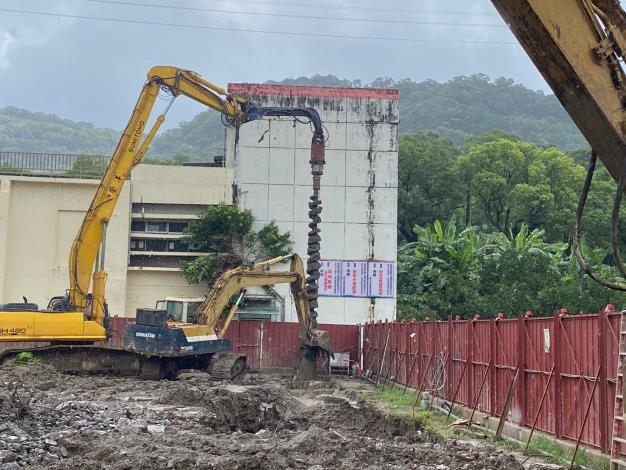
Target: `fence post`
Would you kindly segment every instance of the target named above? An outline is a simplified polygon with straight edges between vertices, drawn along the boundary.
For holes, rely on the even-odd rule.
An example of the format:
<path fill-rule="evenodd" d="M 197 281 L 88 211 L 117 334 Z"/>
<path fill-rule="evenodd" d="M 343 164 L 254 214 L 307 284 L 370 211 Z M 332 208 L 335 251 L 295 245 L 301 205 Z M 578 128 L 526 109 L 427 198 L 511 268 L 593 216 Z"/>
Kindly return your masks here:
<path fill-rule="evenodd" d="M 598 350 L 599 372 L 599 415 L 600 437 L 600 445 L 602 453 L 608 453 L 609 448 L 608 425 L 608 417 L 609 413 L 608 406 L 608 399 L 607 362 L 607 316 L 605 311 L 600 311 L 597 316 L 598 328 Z"/>
<path fill-rule="evenodd" d="M 448 316 L 448 326 L 447 324 L 448 332 L 447 342 L 448 354 L 448 361 L 446 367 L 447 384 L 446 399 L 449 400 L 453 392 L 452 386 L 453 380 L 453 357 L 452 353 L 453 343 L 453 331 L 452 316 L 450 313 Z"/>
<path fill-rule="evenodd" d="M 466 385 L 467 401 L 467 405 L 473 403 L 473 375 L 474 369 L 473 365 L 474 353 L 474 341 L 475 337 L 474 320 L 467 320 L 468 338 L 468 373 Z"/>
<path fill-rule="evenodd" d="M 553 314 L 554 348 L 554 362 L 555 366 L 554 375 L 554 399 L 555 435 L 557 438 L 561 438 L 563 434 L 562 411 L 561 368 L 561 330 L 562 320 L 558 311 Z"/>
<path fill-rule="evenodd" d="M 520 369 L 519 383 L 517 389 L 518 401 L 520 405 L 520 423 L 523 427 L 526 423 L 527 405 L 527 383 L 526 376 L 527 372 L 526 353 L 526 329 L 525 320 L 522 314 L 518 319 L 518 362 Z"/>
<path fill-rule="evenodd" d="M 497 391 L 496 359 L 496 344 L 497 324 L 495 320 L 491 318 L 490 323 L 490 382 L 489 387 L 490 409 L 490 416 L 496 416 L 497 396 L 498 396 Z"/>

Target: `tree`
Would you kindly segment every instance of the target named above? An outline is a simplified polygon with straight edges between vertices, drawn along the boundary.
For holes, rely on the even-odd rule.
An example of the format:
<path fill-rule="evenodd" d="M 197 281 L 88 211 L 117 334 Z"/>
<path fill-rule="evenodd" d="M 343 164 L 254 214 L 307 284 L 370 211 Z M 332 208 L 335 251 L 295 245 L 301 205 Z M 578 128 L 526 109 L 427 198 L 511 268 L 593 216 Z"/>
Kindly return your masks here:
<path fill-rule="evenodd" d="M 466 154 L 458 159 L 459 173 L 463 175 L 465 184 L 472 197 L 467 199 L 472 206 L 473 217 L 472 222 L 486 229 L 496 230 L 506 234 L 517 232 L 524 223 L 531 229 L 544 227 L 548 241 L 559 241 L 568 240 L 572 218 L 578 197 L 578 192 L 584 176 L 584 169 L 565 154 L 553 147 L 543 148 L 519 141 L 498 140 L 470 146 Z"/>
<path fill-rule="evenodd" d="M 402 135 L 399 140 L 398 209 L 398 221 L 399 239 L 404 240 L 414 240 L 413 225 L 424 225 L 436 219 L 443 220 L 449 219 L 455 211 L 463 206 L 463 196 L 457 182 L 458 175 L 455 170 L 455 163 L 458 151 L 449 140 L 443 139 L 433 133 L 420 132 L 412 135 Z"/>
<path fill-rule="evenodd" d="M 74 161 L 71 169 L 65 172 L 64 176 L 68 177 L 85 178 L 100 178 L 103 176 L 109 161 L 109 158 L 102 155 L 80 155 Z"/>
<path fill-rule="evenodd" d="M 512 217 L 511 196 L 516 185 L 527 182 L 528 176 L 528 168 L 531 160 L 530 145 L 507 140 L 499 140 L 469 147 L 469 152 L 458 159 L 459 170 L 464 176 L 466 188 L 470 192 L 472 208 L 480 209 L 471 222 L 491 227 L 501 232 L 508 233 L 512 226 Z"/>
<path fill-rule="evenodd" d="M 604 288 L 586 277 L 580 270 L 573 256 L 567 252 L 568 244 L 560 242 L 550 244 L 544 240 L 545 233 L 542 229 L 529 230 L 524 224 L 515 235 L 506 236 L 498 232 L 486 234 L 475 228 L 467 228 L 458 233 L 453 219 L 445 225 L 436 220 L 431 226 L 415 227 L 417 241 L 401 246 L 398 256 L 398 310 L 400 318 L 421 318 L 427 315 L 444 320 L 448 314 L 460 314 L 467 318 L 479 311 L 482 318 L 490 318 L 503 311 L 508 316 L 516 316 L 529 309 L 540 315 L 548 315 L 560 307 L 567 307 L 573 312 L 598 310 L 608 303 L 626 306 L 626 294 Z M 583 250 L 594 270 L 609 280 L 623 282 L 613 266 L 605 265 L 607 250 L 583 246 Z"/>
<path fill-rule="evenodd" d="M 275 222 L 271 221 L 258 231 L 253 230 L 255 219 L 250 210 L 243 210 L 236 206 L 223 203 L 211 206 L 202 212 L 197 219 L 190 222 L 186 229 L 183 241 L 195 250 L 210 254 L 182 264 L 183 273 L 190 284 L 203 281 L 211 285 L 224 270 L 238 266 L 244 263 L 253 263 L 262 259 L 285 255 L 290 251 L 292 244 L 289 232 L 281 233 Z"/>
<path fill-rule="evenodd" d="M 441 317 L 453 311 L 460 312 L 468 305 L 477 303 L 475 297 L 479 287 L 479 279 L 477 275 L 477 263 L 479 258 L 480 238 L 475 228 L 468 228 L 458 233 L 454 217 L 448 223 L 442 224 L 437 220 L 430 226 L 423 227 L 417 226 L 414 229 L 417 240 L 400 248 L 398 256 L 399 267 L 398 272 L 398 309 L 400 318 L 421 318 L 426 315 Z"/>

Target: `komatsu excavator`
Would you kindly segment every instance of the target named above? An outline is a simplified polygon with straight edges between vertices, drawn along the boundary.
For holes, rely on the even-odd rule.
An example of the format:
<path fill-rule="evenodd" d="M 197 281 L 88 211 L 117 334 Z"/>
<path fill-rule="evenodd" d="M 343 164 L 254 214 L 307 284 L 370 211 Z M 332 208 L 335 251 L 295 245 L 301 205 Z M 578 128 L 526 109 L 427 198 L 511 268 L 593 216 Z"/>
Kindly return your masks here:
<path fill-rule="evenodd" d="M 169 321 L 166 310 L 139 309 L 136 323 L 127 325 L 123 341 L 124 349 L 154 358 L 148 365 L 144 365 L 142 373 L 145 378 L 162 378 L 174 374 L 181 369 L 192 368 L 210 371 L 212 376 L 219 379 L 235 379 L 245 370 L 245 356 L 235 353 L 219 355 L 219 360 L 212 354 L 230 350 L 230 345 L 224 337 L 246 288 L 254 286 L 265 286 L 289 283 L 297 312 L 300 343 L 303 347 L 299 372 L 308 378 L 312 376 L 316 358 L 319 352 L 332 353 L 328 332 L 316 329 L 310 320 L 305 271 L 301 258 L 295 253 L 248 266 L 243 266 L 225 271 L 214 283 L 206 298 L 195 311 L 193 323 Z M 290 260 L 290 269 L 286 271 L 270 271 L 268 267 Z M 230 308 L 222 326 L 217 327 L 229 302 L 237 294 L 237 300 Z"/>
<path fill-rule="evenodd" d="M 317 281 L 319 277 L 319 238 L 317 226 L 321 210 L 319 198 L 320 179 L 323 171 L 325 139 L 323 127 L 318 112 L 312 108 L 284 107 L 260 107 L 241 97 L 228 95 L 224 89 L 209 82 L 197 73 L 170 66 L 155 66 L 150 70 L 130 119 L 123 133 L 70 249 L 69 260 L 69 288 L 65 295 L 51 298 L 47 308 L 41 310 L 34 304 L 16 303 L 0 305 L 0 341 L 49 342 L 50 346 L 28 350 L 64 370 L 108 372 L 157 378 L 174 373 L 176 367 L 195 362 L 205 368 L 213 352 L 229 350 L 229 341 L 215 337 L 215 330 L 224 300 L 233 285 L 227 283 L 221 296 L 214 288 L 211 292 L 217 303 L 205 308 L 199 325 L 169 325 L 160 320 L 160 313 L 140 308 L 136 325 L 130 326 L 126 336 L 128 349 L 118 350 L 92 344 L 108 338 L 108 312 L 105 294 L 106 273 L 105 269 L 106 229 L 119 197 L 121 189 L 132 170 L 141 161 L 175 98 L 181 94 L 222 113 L 223 124 L 235 126 L 238 134 L 241 124 L 268 116 L 284 116 L 308 120 L 313 126 L 310 161 L 313 180 L 313 193 L 309 203 L 311 222 L 309 236 L 309 256 L 306 279 L 303 271 L 269 275 L 259 271 L 265 264 L 234 277 L 242 286 L 253 279 L 261 285 L 287 280 L 300 287 L 296 299 L 306 298 L 308 312 L 298 310 L 301 323 L 303 356 L 309 357 L 324 350 L 314 339 L 325 337 L 322 333 L 316 333 Z M 171 101 L 146 134 L 146 125 L 160 90 L 171 95 Z M 238 357 L 227 366 L 213 364 L 215 370 L 231 370 L 237 374 L 242 361 Z M 20 351 L 10 350 L 0 356 L 0 363 Z M 156 333 L 150 327 L 161 328 L 157 341 Z M 302 266 L 293 256 L 294 268 Z"/>

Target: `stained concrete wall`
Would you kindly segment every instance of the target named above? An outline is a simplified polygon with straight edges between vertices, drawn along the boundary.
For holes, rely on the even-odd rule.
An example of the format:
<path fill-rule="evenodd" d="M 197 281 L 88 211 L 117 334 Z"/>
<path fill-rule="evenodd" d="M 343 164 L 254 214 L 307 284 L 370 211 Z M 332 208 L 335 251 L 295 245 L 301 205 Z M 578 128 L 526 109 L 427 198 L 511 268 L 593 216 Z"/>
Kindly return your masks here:
<path fill-rule="evenodd" d="M 396 90 L 357 89 L 239 84 L 230 84 L 228 92 L 246 97 L 261 106 L 290 106 L 313 107 L 319 112 L 327 132 L 326 157 L 321 193 L 323 207 L 321 229 L 321 254 L 323 259 L 396 260 L 397 206 L 397 170 L 398 94 Z M 312 191 L 309 158 L 312 133 L 309 125 L 286 118 L 273 118 L 247 123 L 241 127 L 237 144 L 233 129 L 227 131 L 226 148 L 226 165 L 233 169 L 239 204 L 253 211 L 260 226 L 274 219 L 282 230 L 291 232 L 295 245 L 294 250 L 306 259 L 306 244 L 308 228 L 308 199 Z M 352 323 L 395 317 L 395 298 L 378 299 L 321 297 L 318 320 L 327 323 Z M 288 302 L 286 319 L 296 321 L 292 302 Z M 277 290 L 289 299 L 288 289 L 283 286 Z"/>

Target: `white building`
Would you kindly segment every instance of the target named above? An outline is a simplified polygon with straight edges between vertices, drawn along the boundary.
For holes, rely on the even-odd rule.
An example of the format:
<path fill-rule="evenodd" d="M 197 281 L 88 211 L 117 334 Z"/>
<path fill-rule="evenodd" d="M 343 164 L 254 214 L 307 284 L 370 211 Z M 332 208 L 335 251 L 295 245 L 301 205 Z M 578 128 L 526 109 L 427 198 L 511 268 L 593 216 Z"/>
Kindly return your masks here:
<path fill-rule="evenodd" d="M 108 227 L 106 248 L 107 296 L 111 315 L 134 316 L 137 307 L 154 307 L 155 301 L 166 296 L 204 297 L 206 286 L 188 284 L 179 269 L 180 261 L 198 256 L 179 243 L 184 225 L 207 205 L 232 200 L 232 172 L 226 168 L 186 167 L 140 165 L 133 171 L 132 179 L 126 182 Z M 68 262 L 69 249 L 99 183 L 98 179 L 89 179 L 4 175 L 0 174 L 0 303 L 22 301 L 22 295 L 42 307 L 46 307 L 51 297 L 64 294 L 69 285 Z"/>
<path fill-rule="evenodd" d="M 395 317 L 395 268 L 397 240 L 398 91 L 385 89 L 360 89 L 243 84 L 229 84 L 228 92 L 246 97 L 261 106 L 286 106 L 313 107 L 319 112 L 327 131 L 326 162 L 322 179 L 321 254 L 337 272 L 332 274 L 340 295 L 320 297 L 319 321 L 323 323 L 352 323 Z M 282 230 L 291 232 L 296 251 L 305 259 L 308 227 L 308 199 L 312 191 L 309 158 L 312 131 L 309 126 L 287 118 L 273 118 L 245 124 L 240 130 L 239 141 L 235 146 L 235 133 L 232 129 L 227 132 L 226 147 L 226 165 L 234 171 L 235 196 L 241 207 L 251 209 L 260 226 L 274 219 Z M 384 265 L 390 278 L 385 280 L 388 298 L 372 298 L 367 290 L 368 260 L 388 261 Z M 356 263 L 359 278 L 356 296 L 341 284 L 350 267 L 352 274 Z M 295 321 L 295 313 L 289 301 L 285 319 Z M 288 288 L 280 285 L 277 289 L 284 297 L 289 297 Z M 370 276 L 375 263 L 370 263 Z M 346 272 L 341 275 L 341 265 Z"/>

